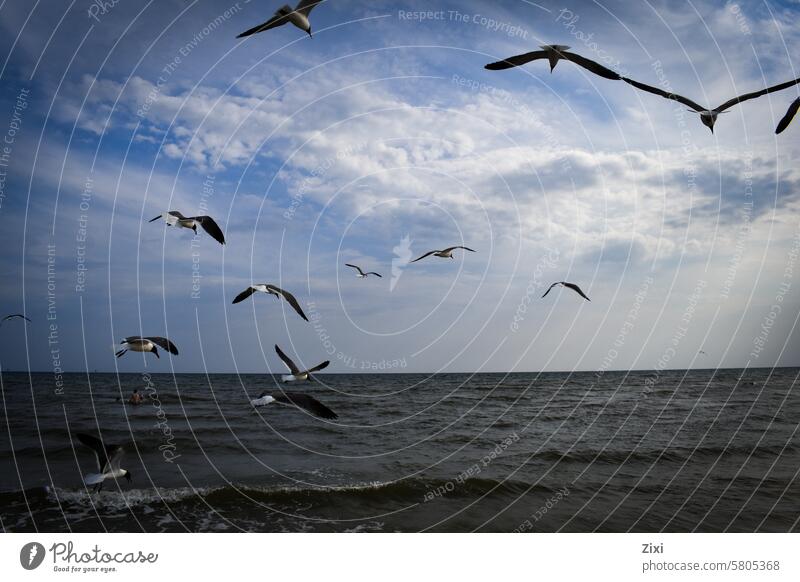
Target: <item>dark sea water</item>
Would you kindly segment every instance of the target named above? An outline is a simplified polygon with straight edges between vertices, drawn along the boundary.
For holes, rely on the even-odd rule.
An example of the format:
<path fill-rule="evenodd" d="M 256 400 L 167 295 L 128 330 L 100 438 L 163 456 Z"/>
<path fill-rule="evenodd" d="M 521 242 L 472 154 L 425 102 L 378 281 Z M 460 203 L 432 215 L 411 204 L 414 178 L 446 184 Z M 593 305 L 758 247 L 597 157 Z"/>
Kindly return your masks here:
<path fill-rule="evenodd" d="M 295 389 L 312 393 L 340 415 L 337 421 L 327 422 L 275 404 L 254 411 L 247 400 L 276 385 L 266 375 L 153 375 L 151 381 L 159 399 L 153 399 L 141 374 L 66 375 L 62 394 L 57 394 L 52 374 L 2 374 L 3 426 L 0 435 L 0 514 L 4 531 L 260 531 L 299 532 L 362 531 L 640 531 L 797 531 L 800 527 L 800 465 L 798 369 L 583 373 L 444 375 L 326 375 Z M 82 485 L 81 474 L 95 471 L 93 454 L 69 435 L 100 430 L 106 442 L 127 444 L 124 466 L 132 472 L 133 482 L 109 482 L 101 493 L 91 496 Z M 145 394 L 145 405 L 134 407 L 121 404 L 136 387 Z"/>

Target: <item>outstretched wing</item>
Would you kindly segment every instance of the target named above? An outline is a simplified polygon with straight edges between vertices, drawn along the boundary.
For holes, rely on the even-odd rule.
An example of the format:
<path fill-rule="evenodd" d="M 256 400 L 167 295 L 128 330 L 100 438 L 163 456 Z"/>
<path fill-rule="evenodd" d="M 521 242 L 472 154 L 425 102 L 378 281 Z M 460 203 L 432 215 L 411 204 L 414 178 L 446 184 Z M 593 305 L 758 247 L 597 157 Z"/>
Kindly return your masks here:
<path fill-rule="evenodd" d="M 267 21 L 244 32 L 239 34 L 236 38 L 240 38 L 252 35 L 253 34 L 258 33 L 280 26 L 289 22 L 288 13 L 284 14 L 279 12 Z"/>
<path fill-rule="evenodd" d="M 543 50 L 539 50 L 510 57 L 506 59 L 485 65 L 485 69 L 492 70 L 502 70 L 523 65 L 536 60 L 548 58 L 547 52 Z"/>
<path fill-rule="evenodd" d="M 267 285 L 267 288 L 272 290 L 280 294 L 305 321 L 309 321 L 307 317 L 303 311 L 299 303 L 296 299 L 294 295 L 289 292 L 279 288 L 273 285 Z"/>
<path fill-rule="evenodd" d="M 368 272 L 364 274 L 367 275 L 374 275 L 380 278 L 383 276 L 376 272 Z"/>
<path fill-rule="evenodd" d="M 591 301 L 587 295 L 582 291 L 578 285 L 570 283 L 563 283 L 564 286 L 571 289 L 588 301 Z"/>
<path fill-rule="evenodd" d="M 275 348 L 276 352 L 280 358 L 290 370 L 292 374 L 299 374 L 299 370 L 293 361 L 287 356 L 286 356 L 276 343 Z"/>
<path fill-rule="evenodd" d="M 225 240 L 223 232 L 211 216 L 198 216 L 196 217 L 192 217 L 195 221 L 199 222 L 205 231 L 220 244 L 225 244 Z"/>
<path fill-rule="evenodd" d="M 325 0 L 301 0 L 298 4 L 295 10 L 296 11 L 308 16 L 312 9 L 323 2 Z"/>
<path fill-rule="evenodd" d="M 363 275 L 365 274 L 359 266 L 351 264 L 347 264 L 347 262 L 345 265 L 352 268 L 356 269 L 359 273 L 359 274 Z"/>
<path fill-rule="evenodd" d="M 685 105 L 698 112 L 706 111 L 706 109 L 689 99 L 679 95 L 665 91 L 659 88 L 644 84 L 622 76 L 622 80 L 639 89 L 671 100 L 677 101 Z"/>
<path fill-rule="evenodd" d="M 161 347 L 171 353 L 175 355 L 179 354 L 177 347 L 168 339 L 163 337 L 156 336 L 154 337 L 145 337 L 144 339 L 148 340 Z"/>
<path fill-rule="evenodd" d="M 788 126 L 800 108 L 800 97 L 791 104 L 783 118 L 781 120 L 776 128 L 775 133 L 779 134 L 785 130 Z"/>
<path fill-rule="evenodd" d="M 542 296 L 543 299 L 554 287 L 555 287 L 561 283 L 559 282 L 555 282 L 557 283 L 553 283 Z"/>
<path fill-rule="evenodd" d="M 98 467 L 101 472 L 104 470 L 108 463 L 108 457 L 104 446 L 101 440 L 91 435 L 83 433 L 76 433 L 75 436 L 81 443 L 93 450 L 97 458 Z"/>
<path fill-rule="evenodd" d="M 411 263 L 416 262 L 429 256 L 437 252 L 439 252 L 435 250 L 434 250 L 426 253 L 414 260 L 410 261 Z"/>
<path fill-rule="evenodd" d="M 31 321 L 30 319 L 21 314 L 11 314 L 3 318 L 1 323 L 10 319 L 15 318 L 20 318 L 30 323 Z"/>
<path fill-rule="evenodd" d="M 314 367 L 307 370 L 307 373 L 310 374 L 317 371 L 321 370 L 325 368 L 331 363 L 327 360 L 323 362 Z"/>
<path fill-rule="evenodd" d="M 796 80 L 789 81 L 763 89 L 733 98 L 714 109 L 715 112 L 720 112 L 738 103 L 755 98 L 759 97 L 763 95 L 788 88 L 792 86 L 800 84 L 800 78 L 794 79 Z"/>
<path fill-rule="evenodd" d="M 461 249 L 472 252 L 476 252 L 476 251 L 470 248 L 463 246 L 454 246 L 446 249 L 442 252 L 446 253 L 450 252 L 456 249 Z"/>
<path fill-rule="evenodd" d="M 277 393 L 272 395 L 276 402 L 297 407 L 307 411 L 320 418 L 327 419 L 335 419 L 339 416 L 329 408 L 311 396 L 303 393 L 286 392 L 284 393 Z"/>
<path fill-rule="evenodd" d="M 574 53 L 566 52 L 561 52 L 560 54 L 563 58 L 572 62 L 586 69 L 595 74 L 608 79 L 615 80 L 619 80 L 623 78 L 617 73 L 603 66 L 596 62 Z"/>
<path fill-rule="evenodd" d="M 238 303 L 249 297 L 257 291 L 252 285 L 246 289 L 236 296 L 232 302 L 234 304 Z"/>

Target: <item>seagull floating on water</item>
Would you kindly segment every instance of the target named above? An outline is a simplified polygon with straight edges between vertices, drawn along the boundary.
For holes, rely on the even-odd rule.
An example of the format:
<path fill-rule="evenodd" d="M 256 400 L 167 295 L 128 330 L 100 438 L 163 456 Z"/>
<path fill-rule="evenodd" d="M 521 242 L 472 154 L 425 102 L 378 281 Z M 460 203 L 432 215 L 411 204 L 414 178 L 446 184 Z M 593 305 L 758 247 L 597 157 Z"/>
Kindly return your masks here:
<path fill-rule="evenodd" d="M 613 80 L 618 80 L 622 78 L 619 74 L 591 60 L 574 53 L 567 52 L 570 47 L 565 45 L 541 45 L 541 50 L 513 56 L 506 59 L 485 65 L 487 70 L 502 70 L 523 65 L 536 60 L 545 59 L 549 61 L 551 74 L 559 60 L 563 59 L 574 63 L 602 77 Z"/>
<path fill-rule="evenodd" d="M 258 398 L 251 400 L 251 405 L 255 407 L 264 406 L 274 402 L 275 403 L 298 408 L 307 411 L 313 415 L 325 419 L 334 419 L 338 418 L 337 414 L 329 408 L 308 394 L 292 392 L 271 392 L 267 391 L 260 394 Z"/>
<path fill-rule="evenodd" d="M 347 266 L 355 269 L 358 271 L 357 278 L 365 278 L 370 275 L 374 275 L 380 278 L 383 277 L 376 272 L 364 272 L 359 266 L 352 264 L 344 264 Z"/>
<path fill-rule="evenodd" d="M 126 346 L 115 354 L 118 359 L 120 357 L 128 351 L 143 352 L 151 352 L 155 354 L 157 358 L 161 358 L 157 350 L 157 346 L 175 355 L 179 354 L 177 347 L 171 341 L 166 338 L 157 336 L 151 337 L 132 336 L 124 339 L 120 344 Z"/>
<path fill-rule="evenodd" d="M 591 301 L 587 295 L 582 291 L 578 285 L 571 283 L 561 281 L 563 282 L 556 282 L 552 284 L 542 296 L 543 299 L 554 287 L 560 285 L 570 289 L 574 291 L 588 301 Z"/>
<path fill-rule="evenodd" d="M 673 93 L 623 77 L 624 81 L 637 88 L 644 91 L 661 96 L 665 98 L 679 102 L 685 105 L 695 112 L 699 113 L 701 122 L 710 129 L 713 134 L 714 126 L 719 114 L 739 103 L 791 87 L 800 83 L 800 78 L 762 89 L 758 91 L 747 93 L 729 100 L 714 109 L 708 109 L 683 96 Z"/>
<path fill-rule="evenodd" d="M 472 252 L 477 252 L 470 248 L 463 246 L 454 246 L 441 250 L 433 250 L 426 253 L 416 259 L 410 261 L 411 263 L 416 262 L 427 257 L 431 255 L 438 257 L 445 258 L 454 258 L 452 254 L 455 249 L 463 249 Z"/>
<path fill-rule="evenodd" d="M 99 473 L 93 474 L 88 474 L 84 476 L 84 483 L 87 485 L 93 485 L 95 493 L 101 490 L 106 479 L 117 479 L 124 476 L 129 483 L 132 481 L 131 472 L 120 467 L 121 458 L 125 452 L 121 445 L 111 445 L 105 446 L 101 440 L 91 435 L 76 432 L 75 436 L 80 442 L 94 451 L 97 461 Z"/>
<path fill-rule="evenodd" d="M 240 302 L 257 292 L 261 292 L 269 294 L 279 298 L 282 296 L 305 321 L 309 321 L 307 317 L 304 313 L 299 303 L 292 294 L 276 286 L 269 284 L 253 284 L 235 297 L 232 303 L 235 304 Z"/>
<path fill-rule="evenodd" d="M 218 242 L 224 246 L 225 240 L 223 232 L 211 216 L 202 216 L 186 217 L 177 211 L 170 211 L 160 214 L 148 222 L 153 222 L 162 218 L 165 220 L 168 226 L 176 226 L 179 228 L 185 228 L 192 229 L 197 235 L 197 225 L 202 226 L 204 230 Z"/>
<path fill-rule="evenodd" d="M 285 5 L 276 11 L 273 17 L 267 21 L 238 35 L 237 38 L 245 37 L 253 34 L 258 33 L 290 23 L 307 33 L 313 39 L 310 22 L 308 16 L 313 8 L 325 0 L 301 0 L 294 10 L 289 5 Z"/>
<path fill-rule="evenodd" d="M 29 323 L 31 322 L 31 320 L 22 314 L 11 314 L 6 316 L 1 320 L 0 321 L 0 325 L 6 321 L 17 318 L 21 318 Z"/>
<path fill-rule="evenodd" d="M 284 382 L 297 381 L 305 381 L 310 379 L 310 374 L 323 369 L 327 367 L 330 362 L 327 360 L 310 369 L 304 371 L 300 371 L 296 364 L 287 356 L 286 356 L 276 343 L 275 348 L 276 352 L 289 369 L 291 373 L 290 375 L 282 375 L 280 379 Z"/>
<path fill-rule="evenodd" d="M 786 113 L 779 123 L 774 133 L 778 134 L 782 133 L 788 126 L 791 122 L 800 108 L 800 97 L 793 101 L 790 105 Z"/>

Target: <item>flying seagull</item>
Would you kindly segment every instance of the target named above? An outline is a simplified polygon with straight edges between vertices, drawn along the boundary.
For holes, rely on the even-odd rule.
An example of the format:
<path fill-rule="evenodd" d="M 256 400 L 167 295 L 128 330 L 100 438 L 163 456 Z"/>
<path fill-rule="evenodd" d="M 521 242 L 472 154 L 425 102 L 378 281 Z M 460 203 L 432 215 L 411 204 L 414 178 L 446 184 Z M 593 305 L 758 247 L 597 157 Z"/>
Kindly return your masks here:
<path fill-rule="evenodd" d="M 566 52 L 571 47 L 564 45 L 541 45 L 541 50 L 527 53 L 510 57 L 504 60 L 484 65 L 487 70 L 501 70 L 523 65 L 536 60 L 545 59 L 549 61 L 551 73 L 559 60 L 563 59 L 574 63 L 602 77 L 613 80 L 620 80 L 622 77 L 617 73 L 603 66 L 598 63 L 574 53 Z"/>
<path fill-rule="evenodd" d="M 294 362 L 287 356 L 283 352 L 278 345 L 275 345 L 276 352 L 282 361 L 283 361 L 292 373 L 289 375 L 282 375 L 280 379 L 284 382 L 297 381 L 304 381 L 309 379 L 311 373 L 321 370 L 327 367 L 330 362 L 326 360 L 316 366 L 305 371 L 300 371 Z"/>
<path fill-rule="evenodd" d="M 714 109 L 708 109 L 685 97 L 642 83 L 623 77 L 624 81 L 641 90 L 661 96 L 667 99 L 673 100 L 681 103 L 700 114 L 701 122 L 713 132 L 715 123 L 719 114 L 723 113 L 729 108 L 739 103 L 791 87 L 800 83 L 800 78 L 762 89 L 758 91 L 747 93 L 729 100 Z"/>
<path fill-rule="evenodd" d="M 237 38 L 245 37 L 271 29 L 289 23 L 306 32 L 313 39 L 310 22 L 308 16 L 313 8 L 325 0 L 301 0 L 294 10 L 289 5 L 285 5 L 277 10 L 271 19 L 238 35 Z"/>
<path fill-rule="evenodd" d="M 129 350 L 137 352 L 151 352 L 155 354 L 157 358 L 161 358 L 157 350 L 157 346 L 175 355 L 179 354 L 177 347 L 168 339 L 161 337 L 150 337 L 132 336 L 124 339 L 120 344 L 126 346 L 115 353 L 116 357 L 119 358 Z"/>
<path fill-rule="evenodd" d="M 299 303 L 293 295 L 287 291 L 283 290 L 276 286 L 269 284 L 254 284 L 247 288 L 234 298 L 232 303 L 235 304 L 240 302 L 257 292 L 261 292 L 269 294 L 279 298 L 282 296 L 305 321 L 309 321 L 307 317 L 304 313 Z"/>
<path fill-rule="evenodd" d="M 30 323 L 31 321 L 30 319 L 21 314 L 10 314 L 5 317 L 1 320 L 0 321 L 0 326 L 4 322 L 11 319 L 20 318 Z"/>
<path fill-rule="evenodd" d="M 355 269 L 358 271 L 357 278 L 365 278 L 370 275 L 374 275 L 380 278 L 383 277 L 376 272 L 364 272 L 359 266 L 352 264 L 344 264 L 347 266 Z"/>
<path fill-rule="evenodd" d="M 775 133 L 778 134 L 782 133 L 788 126 L 800 108 L 800 97 L 793 101 L 783 118 L 781 120 L 776 128 Z"/>
<path fill-rule="evenodd" d="M 274 402 L 280 404 L 305 410 L 315 416 L 325 419 L 334 419 L 338 418 L 337 414 L 320 402 L 308 394 L 292 392 L 278 392 L 276 393 L 267 391 L 260 394 L 258 398 L 251 401 L 251 405 L 255 407 L 264 406 Z"/>
<path fill-rule="evenodd" d="M 433 250 L 426 253 L 416 259 L 410 261 L 411 263 L 416 262 L 431 255 L 438 257 L 445 258 L 454 258 L 452 254 L 455 249 L 463 249 L 472 252 L 477 252 L 472 249 L 464 246 L 455 246 L 440 250 Z"/>
<path fill-rule="evenodd" d="M 542 296 L 543 298 L 555 287 L 559 285 L 571 289 L 588 301 L 591 301 L 587 295 L 581 290 L 579 286 L 575 284 L 561 281 L 563 282 L 557 282 L 552 284 Z"/>
<path fill-rule="evenodd" d="M 165 220 L 168 226 L 174 226 L 191 229 L 197 234 L 197 226 L 198 224 L 213 238 L 222 245 L 226 244 L 223 232 L 211 216 L 204 216 L 184 217 L 179 211 L 171 211 L 160 214 L 148 222 L 153 222 L 162 218 Z"/>
<path fill-rule="evenodd" d="M 87 485 L 94 485 L 94 491 L 97 492 L 101 490 L 105 480 L 110 478 L 117 479 L 124 476 L 129 483 L 133 480 L 130 471 L 120 467 L 121 458 L 125 452 L 121 445 L 114 445 L 104 446 L 101 440 L 91 435 L 76 432 L 75 436 L 80 442 L 94 451 L 97 461 L 99 473 L 93 474 L 88 474 L 84 476 L 84 483 Z"/>

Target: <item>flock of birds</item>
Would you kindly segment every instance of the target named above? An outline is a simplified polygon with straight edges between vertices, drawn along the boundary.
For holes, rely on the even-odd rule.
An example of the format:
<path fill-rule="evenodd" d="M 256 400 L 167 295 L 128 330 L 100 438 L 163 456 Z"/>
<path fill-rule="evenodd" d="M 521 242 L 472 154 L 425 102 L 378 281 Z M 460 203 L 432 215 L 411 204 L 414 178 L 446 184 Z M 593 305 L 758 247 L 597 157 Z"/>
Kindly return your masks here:
<path fill-rule="evenodd" d="M 564 45 L 544 45 L 537 50 L 485 65 L 487 70 L 502 70 L 520 66 L 538 60 L 547 59 L 552 72 L 560 60 L 569 61 L 605 79 L 623 81 L 638 89 L 685 105 L 700 115 L 701 122 L 713 132 L 718 116 L 736 104 L 800 84 L 800 78 L 736 97 L 713 109 L 705 108 L 688 98 L 622 76 L 598 63 L 572 52 Z M 77 432 L 76 438 L 95 453 L 99 472 L 86 475 L 83 482 L 99 491 L 106 479 L 131 478 L 130 471 L 119 467 L 124 448 L 120 445 L 106 445 L 97 437 Z M 256 407 L 276 403 L 304 410 L 321 419 L 337 419 L 336 413 L 309 394 L 279 390 L 263 392 L 249 403 Z M 287 5 L 282 7 L 268 20 L 240 34 L 237 38 L 245 37 L 290 23 L 313 37 L 309 17 L 313 8 L 326 0 L 301 0 L 294 9 Z M 153 218 L 150 222 L 163 219 L 168 226 L 190 229 L 196 234 L 199 226 L 220 244 L 226 245 L 224 233 L 211 216 L 185 216 L 177 211 L 168 211 Z M 178 355 L 178 349 L 169 339 L 157 336 L 132 336 L 124 339 L 115 355 L 119 358 L 129 351 L 151 353 L 159 357 L 158 347 L 173 355 Z M 303 320 L 309 321 L 294 295 L 270 283 L 251 284 L 234 298 L 233 304 L 239 303 L 257 293 L 264 293 L 286 301 Z M 291 373 L 281 376 L 282 382 L 303 382 L 312 379 L 312 374 L 329 366 L 328 360 L 303 371 L 275 344 L 275 351 Z M 453 246 L 438 250 L 431 250 L 409 262 L 414 263 L 430 256 L 453 259 L 454 250 L 477 252 L 465 246 Z M 776 128 L 776 134 L 786 129 L 800 108 L 800 97 L 792 103 Z M 591 300 L 577 284 L 560 281 L 552 284 L 542 296 L 546 297 L 554 287 L 560 286 L 570 289 L 586 300 Z M 379 273 L 372 271 L 366 272 L 358 265 L 346 263 L 347 267 L 354 269 L 358 278 L 381 277 Z M 19 318 L 31 322 L 22 314 L 11 314 L 0 320 L 0 325 L 8 320 Z"/>

